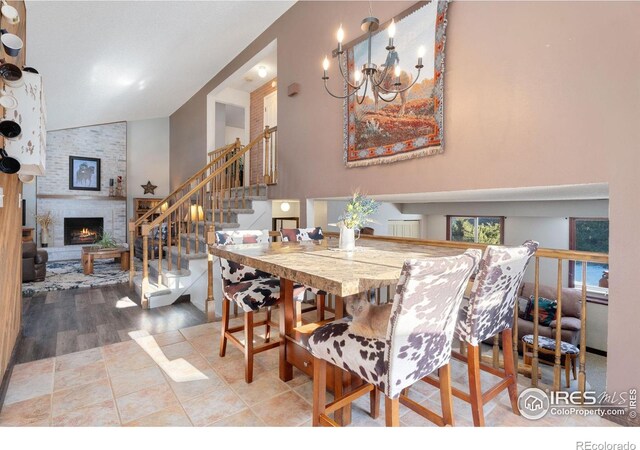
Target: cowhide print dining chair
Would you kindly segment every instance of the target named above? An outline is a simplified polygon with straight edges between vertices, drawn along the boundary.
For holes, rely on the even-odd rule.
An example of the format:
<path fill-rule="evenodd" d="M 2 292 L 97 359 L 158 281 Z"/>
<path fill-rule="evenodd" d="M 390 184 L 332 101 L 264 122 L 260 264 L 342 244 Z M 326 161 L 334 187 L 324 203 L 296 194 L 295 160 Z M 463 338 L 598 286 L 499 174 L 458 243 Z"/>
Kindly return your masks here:
<path fill-rule="evenodd" d="M 517 377 L 513 354 L 512 328 L 514 320 L 514 313 L 517 294 L 529 261 L 539 247 L 537 242 L 529 240 L 517 247 L 490 246 L 486 248 L 472 287 L 468 304 L 461 307 L 455 331 L 456 337 L 466 345 L 466 355 L 453 351 L 453 357 L 468 364 L 469 394 L 454 388 L 453 395 L 470 403 L 474 426 L 484 426 L 483 404 L 492 399 L 505 389 L 507 389 L 514 414 L 519 415 L 517 403 Z M 480 359 L 480 344 L 500 334 L 502 339 L 504 370 L 499 370 L 482 363 Z M 500 382 L 483 393 L 481 387 L 481 369 L 501 378 Z M 438 382 L 428 377 L 424 381 L 437 386 Z"/>
<path fill-rule="evenodd" d="M 310 228 L 295 228 L 287 229 L 285 228 L 280 230 L 282 242 L 321 241 L 325 238 L 324 237 L 321 227 L 314 227 Z M 325 312 L 326 292 L 309 286 L 305 286 L 305 289 L 315 295 L 315 307 L 317 314 L 317 319 L 322 322 L 325 318 Z M 313 310 L 314 308 L 310 308 L 304 312 Z"/>
<path fill-rule="evenodd" d="M 244 353 L 245 365 L 245 381 L 250 384 L 253 380 L 253 359 L 254 355 L 278 346 L 280 341 L 270 342 L 271 325 L 277 325 L 271 322 L 271 307 L 280 301 L 280 280 L 268 273 L 221 258 L 220 260 L 223 296 L 222 303 L 222 323 L 220 349 L 219 355 L 224 358 L 228 339 Z M 269 234 L 267 230 L 240 230 L 236 231 L 216 231 L 216 245 L 243 245 L 269 242 Z M 236 304 L 244 311 L 244 326 L 229 327 L 229 316 L 231 301 Z M 265 343 L 259 347 L 254 346 L 254 327 L 265 325 Z M 264 321 L 254 322 L 254 313 L 266 307 L 266 317 Z M 304 293 L 304 288 L 294 289 L 294 297 L 298 300 L 302 300 Z M 244 331 L 245 337 L 244 344 L 232 334 Z"/>
<path fill-rule="evenodd" d="M 314 381 L 313 392 L 313 426 L 338 424 L 327 415 L 369 392 L 376 395 L 379 389 L 385 396 L 385 417 L 387 426 L 399 426 L 399 404 L 401 403 L 440 426 L 453 425 L 451 387 L 450 360 L 455 327 L 466 284 L 481 258 L 481 250 L 470 249 L 463 254 L 451 257 L 437 257 L 406 261 L 403 266 L 394 297 L 385 340 L 366 338 L 350 333 L 350 318 L 341 319 L 317 328 L 309 338 L 309 347 L 314 357 L 313 366 Z M 442 417 L 403 395 L 403 390 L 437 370 L 442 381 L 440 391 L 442 406 Z M 337 398 L 329 405 L 325 405 L 327 361 L 332 364 L 361 378 L 366 383 L 341 398 Z M 377 398 L 371 395 L 371 416 L 377 416 Z"/>

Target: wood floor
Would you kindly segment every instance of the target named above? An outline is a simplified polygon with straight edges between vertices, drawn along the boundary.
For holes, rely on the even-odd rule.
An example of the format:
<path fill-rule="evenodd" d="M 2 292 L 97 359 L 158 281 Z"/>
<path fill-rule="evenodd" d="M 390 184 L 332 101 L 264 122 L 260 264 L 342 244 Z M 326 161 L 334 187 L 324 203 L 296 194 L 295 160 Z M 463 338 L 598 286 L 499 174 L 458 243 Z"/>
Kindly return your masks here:
<path fill-rule="evenodd" d="M 17 351 L 16 364 L 57 356 L 128 340 L 133 332 L 155 334 L 201 324 L 206 322 L 206 316 L 188 301 L 168 306 L 146 310 L 140 308 L 135 292 L 126 283 L 98 288 L 54 291 L 23 298 L 22 318 L 23 327 L 22 338 Z"/>

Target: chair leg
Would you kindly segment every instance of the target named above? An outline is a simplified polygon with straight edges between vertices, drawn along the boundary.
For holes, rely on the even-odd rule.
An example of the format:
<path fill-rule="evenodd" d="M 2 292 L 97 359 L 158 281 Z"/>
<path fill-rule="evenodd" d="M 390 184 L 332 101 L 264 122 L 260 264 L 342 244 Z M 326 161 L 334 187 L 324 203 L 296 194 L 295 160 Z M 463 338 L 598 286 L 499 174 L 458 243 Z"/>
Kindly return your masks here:
<path fill-rule="evenodd" d="M 375 387 L 370 393 L 370 415 L 373 419 L 377 419 L 379 417 L 380 407 L 380 391 Z"/>
<path fill-rule="evenodd" d="M 229 326 L 229 300 L 223 297 L 222 306 L 222 316 L 221 333 L 220 348 L 219 353 L 220 357 L 224 357 L 226 353 L 227 339 L 226 334 L 228 330 Z"/>
<path fill-rule="evenodd" d="M 326 361 L 318 358 L 314 358 L 313 369 L 313 406 L 312 425 L 316 427 L 320 426 L 320 415 L 325 414 L 326 400 Z"/>
<path fill-rule="evenodd" d="M 443 417 L 445 425 L 454 426 L 453 405 L 451 378 L 451 370 L 449 362 L 438 370 L 438 377 L 440 384 L 440 394 Z"/>
<path fill-rule="evenodd" d="M 508 385 L 508 391 L 513 413 L 520 416 L 518 404 L 517 374 L 512 350 L 513 346 L 512 332 L 511 328 L 506 330 L 502 331 L 502 340 L 503 350 L 504 366 L 506 375 L 514 381 Z"/>
<path fill-rule="evenodd" d="M 244 312 L 244 321 L 245 343 L 244 348 L 245 370 L 245 379 L 246 383 L 251 383 L 253 376 L 253 312 Z"/>
<path fill-rule="evenodd" d="M 577 379 L 577 374 L 576 359 L 575 355 L 571 355 L 571 359 L 572 369 L 573 379 Z"/>
<path fill-rule="evenodd" d="M 385 395 L 385 423 L 387 427 L 399 427 L 399 398 L 392 399 Z"/>
<path fill-rule="evenodd" d="M 317 315 L 318 321 L 323 321 L 325 317 L 325 294 L 316 294 L 316 303 Z"/>
<path fill-rule="evenodd" d="M 296 325 L 294 326 L 298 327 L 302 325 L 302 303 L 298 301 L 295 301 L 295 321 Z"/>
<path fill-rule="evenodd" d="M 272 310 L 271 312 L 271 307 L 267 307 L 266 315 L 265 336 L 265 341 L 266 343 L 270 342 L 270 338 L 271 326 L 270 327 L 271 316 Z"/>
<path fill-rule="evenodd" d="M 484 426 L 483 404 L 481 387 L 480 356 L 480 351 L 479 346 L 467 345 L 468 361 L 468 372 L 471 406 L 474 426 Z"/>
<path fill-rule="evenodd" d="M 569 388 L 570 386 L 571 363 L 571 359 L 569 355 L 565 355 L 565 359 L 564 363 L 565 369 L 565 375 L 566 387 Z"/>

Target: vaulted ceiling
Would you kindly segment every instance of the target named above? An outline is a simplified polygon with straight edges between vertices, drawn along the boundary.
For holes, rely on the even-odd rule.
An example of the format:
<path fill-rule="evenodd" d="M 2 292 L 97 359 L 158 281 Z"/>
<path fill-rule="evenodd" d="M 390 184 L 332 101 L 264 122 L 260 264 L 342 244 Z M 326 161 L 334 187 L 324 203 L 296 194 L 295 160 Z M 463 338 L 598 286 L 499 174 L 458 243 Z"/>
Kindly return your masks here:
<path fill-rule="evenodd" d="M 126 120 L 135 120 L 168 116 L 174 112 L 295 2 L 291 1 L 125 1 L 121 2 L 99 1 L 27 1 L 27 65 L 35 67 L 44 78 L 49 130 Z"/>

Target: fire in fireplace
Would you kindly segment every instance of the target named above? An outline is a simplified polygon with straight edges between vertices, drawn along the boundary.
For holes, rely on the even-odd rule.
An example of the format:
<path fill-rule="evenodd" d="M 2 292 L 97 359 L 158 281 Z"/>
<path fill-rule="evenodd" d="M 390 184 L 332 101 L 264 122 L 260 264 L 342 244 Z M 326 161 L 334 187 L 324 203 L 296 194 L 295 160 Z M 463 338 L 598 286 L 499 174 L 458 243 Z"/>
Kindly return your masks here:
<path fill-rule="evenodd" d="M 103 222 L 103 218 L 64 218 L 64 245 L 88 245 L 93 243 L 101 238 L 104 223 Z"/>

